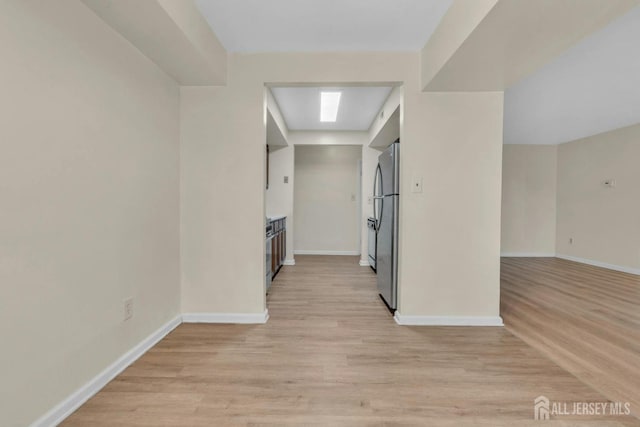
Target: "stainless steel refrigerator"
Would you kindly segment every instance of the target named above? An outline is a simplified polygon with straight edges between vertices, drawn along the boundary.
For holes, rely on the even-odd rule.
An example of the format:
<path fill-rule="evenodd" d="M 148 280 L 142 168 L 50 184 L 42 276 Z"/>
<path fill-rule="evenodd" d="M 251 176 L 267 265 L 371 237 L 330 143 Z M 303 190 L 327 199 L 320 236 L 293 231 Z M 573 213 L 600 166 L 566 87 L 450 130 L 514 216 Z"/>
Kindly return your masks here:
<path fill-rule="evenodd" d="M 376 253 L 377 286 L 380 294 L 391 311 L 397 309 L 398 244 L 399 198 L 400 191 L 399 182 L 399 140 L 395 140 L 379 157 L 374 182 L 374 217 L 376 221 L 377 242 Z"/>

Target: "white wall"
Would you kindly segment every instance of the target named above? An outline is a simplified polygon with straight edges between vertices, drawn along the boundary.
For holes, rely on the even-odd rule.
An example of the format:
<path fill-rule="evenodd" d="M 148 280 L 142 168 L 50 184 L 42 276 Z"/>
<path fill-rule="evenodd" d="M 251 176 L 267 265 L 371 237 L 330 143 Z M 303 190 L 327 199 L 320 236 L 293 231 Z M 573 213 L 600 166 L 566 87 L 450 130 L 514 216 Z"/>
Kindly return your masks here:
<path fill-rule="evenodd" d="M 503 92 L 445 93 L 424 93 L 416 100 L 405 85 L 403 111 L 401 115 L 401 186 L 400 223 L 400 311 L 403 315 L 422 314 L 441 316 L 497 316 L 499 311 L 499 275 L 502 144 Z M 411 182 L 414 176 L 422 177 L 423 193 L 411 193 Z"/>
<path fill-rule="evenodd" d="M 360 229 L 361 225 L 360 204 L 359 169 L 358 164 L 362 156 L 362 146 L 351 146 L 314 146 L 296 145 L 295 151 L 294 221 L 295 223 L 294 250 L 296 254 L 312 253 L 317 254 L 331 254 L 360 255 Z"/>
<path fill-rule="evenodd" d="M 640 169 L 637 162 L 640 157 L 640 124 L 559 145 L 558 150 L 557 236 L 557 253 L 561 255 L 581 258 L 640 271 Z M 603 181 L 613 179 L 617 182 L 614 188 L 605 187 Z M 568 242 L 572 237 L 573 243 Z"/>
<path fill-rule="evenodd" d="M 401 164 L 399 308 L 403 315 L 499 316 L 499 274 L 502 134 L 502 92 L 444 93 L 426 93 L 419 91 L 419 53 L 364 53 L 288 54 L 232 54 L 229 58 L 229 81 L 227 87 L 181 88 L 182 257 L 183 261 L 182 302 L 184 311 L 260 313 L 265 309 L 263 256 L 264 252 L 264 86 L 265 82 L 282 85 L 301 83 L 331 84 L 349 82 L 403 84 L 403 101 L 400 115 L 402 148 Z M 412 175 L 423 176 L 423 193 L 411 193 Z"/>
<path fill-rule="evenodd" d="M 0 45 L 2 94 L 0 106 L 0 336 L 1 343 L 0 418 L 1 426 L 24 426 L 30 424 L 133 347 L 179 313 L 179 186 L 178 182 L 179 92 L 176 84 L 79 1 L 48 2 L 23 0 L 0 2 Z M 123 301 L 134 297 L 134 317 L 123 323 Z"/>
<path fill-rule="evenodd" d="M 556 240 L 556 213 L 557 145 L 505 145 L 503 151 L 503 176 L 501 243 L 502 256 L 554 256 Z"/>

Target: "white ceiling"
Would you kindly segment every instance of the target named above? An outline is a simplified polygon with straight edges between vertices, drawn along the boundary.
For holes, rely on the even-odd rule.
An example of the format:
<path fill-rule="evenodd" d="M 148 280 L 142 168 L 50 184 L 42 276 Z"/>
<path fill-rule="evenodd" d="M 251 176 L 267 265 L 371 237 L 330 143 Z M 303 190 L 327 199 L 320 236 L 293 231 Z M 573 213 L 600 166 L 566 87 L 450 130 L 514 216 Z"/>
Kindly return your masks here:
<path fill-rule="evenodd" d="M 196 0 L 196 4 L 226 49 L 231 52 L 336 51 L 354 51 L 417 50 L 422 48 L 451 4 L 451 0 L 237 0 Z"/>
<path fill-rule="evenodd" d="M 352 87 L 273 87 L 271 90 L 289 130 L 320 130 L 361 131 L 368 130 L 376 115 L 391 92 L 392 87 L 368 87 L 354 86 Z M 321 91 L 342 91 L 336 123 L 320 122 L 320 95 Z"/>
<path fill-rule="evenodd" d="M 504 142 L 510 144 L 558 144 L 627 126 L 640 122 L 640 7 L 636 7 L 601 30 L 592 34 L 532 75 L 509 88 L 505 93 Z"/>

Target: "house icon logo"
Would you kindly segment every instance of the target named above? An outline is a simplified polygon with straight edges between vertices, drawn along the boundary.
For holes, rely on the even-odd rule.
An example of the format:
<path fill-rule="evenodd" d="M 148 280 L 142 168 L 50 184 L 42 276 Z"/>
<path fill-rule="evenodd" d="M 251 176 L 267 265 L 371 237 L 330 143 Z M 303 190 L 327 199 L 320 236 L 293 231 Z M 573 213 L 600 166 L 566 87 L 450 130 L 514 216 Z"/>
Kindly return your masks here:
<path fill-rule="evenodd" d="M 549 420 L 549 414 L 550 416 L 549 407 L 549 399 L 543 395 L 537 397 L 534 401 L 534 420 Z"/>

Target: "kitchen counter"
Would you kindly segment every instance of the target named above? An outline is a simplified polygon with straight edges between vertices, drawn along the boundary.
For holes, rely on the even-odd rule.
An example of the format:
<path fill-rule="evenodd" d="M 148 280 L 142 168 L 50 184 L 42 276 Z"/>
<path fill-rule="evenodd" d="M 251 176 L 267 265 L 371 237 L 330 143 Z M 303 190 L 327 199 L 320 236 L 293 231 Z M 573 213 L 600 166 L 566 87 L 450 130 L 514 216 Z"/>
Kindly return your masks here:
<path fill-rule="evenodd" d="M 286 215 L 276 215 L 278 216 L 274 216 L 268 217 L 268 220 L 272 222 L 273 221 L 275 221 L 286 218 Z"/>

